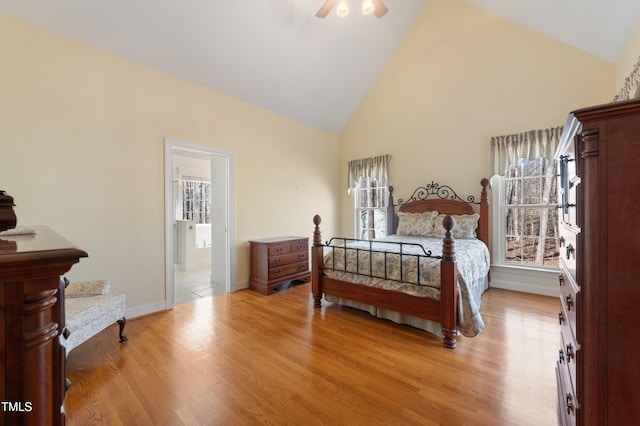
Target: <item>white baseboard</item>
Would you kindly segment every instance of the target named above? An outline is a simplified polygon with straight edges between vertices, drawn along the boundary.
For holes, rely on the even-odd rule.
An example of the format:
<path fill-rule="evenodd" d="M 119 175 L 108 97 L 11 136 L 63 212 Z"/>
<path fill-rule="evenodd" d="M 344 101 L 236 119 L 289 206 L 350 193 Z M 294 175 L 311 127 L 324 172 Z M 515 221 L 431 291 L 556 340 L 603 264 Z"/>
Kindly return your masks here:
<path fill-rule="evenodd" d="M 544 271 L 509 267 L 495 266 L 492 267 L 490 287 L 505 289 L 522 292 L 551 296 L 559 296 L 558 277 L 559 272 L 555 271 Z"/>
<path fill-rule="evenodd" d="M 232 291 L 235 291 L 249 288 L 249 281 L 247 278 L 246 280 L 236 281 L 235 289 L 232 289 Z"/>
<path fill-rule="evenodd" d="M 127 319 L 129 319 L 154 313 L 166 310 L 166 306 L 165 301 L 161 301 L 148 304 L 131 307 L 127 307 L 126 310 Z"/>
<path fill-rule="evenodd" d="M 165 301 L 159 301 L 152 303 L 130 307 L 126 307 L 126 315 L 127 319 L 133 318 L 163 311 L 167 309 Z M 231 292 L 244 289 L 249 288 L 249 279 L 237 282 L 236 283 L 235 287 Z"/>

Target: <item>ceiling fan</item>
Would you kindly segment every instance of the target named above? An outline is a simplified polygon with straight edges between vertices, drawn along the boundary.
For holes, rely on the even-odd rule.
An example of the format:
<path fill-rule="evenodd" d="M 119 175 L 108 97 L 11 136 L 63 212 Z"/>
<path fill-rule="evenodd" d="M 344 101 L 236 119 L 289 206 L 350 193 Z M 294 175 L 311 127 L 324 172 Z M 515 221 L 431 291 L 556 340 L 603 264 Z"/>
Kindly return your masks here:
<path fill-rule="evenodd" d="M 346 0 L 327 0 L 317 12 L 315 16 L 319 18 L 325 18 L 334 7 L 337 3 L 338 5 L 336 12 L 341 18 L 349 14 L 349 7 Z M 378 18 L 383 16 L 389 11 L 382 1 L 383 0 L 362 0 L 362 12 L 366 15 L 372 13 Z"/>

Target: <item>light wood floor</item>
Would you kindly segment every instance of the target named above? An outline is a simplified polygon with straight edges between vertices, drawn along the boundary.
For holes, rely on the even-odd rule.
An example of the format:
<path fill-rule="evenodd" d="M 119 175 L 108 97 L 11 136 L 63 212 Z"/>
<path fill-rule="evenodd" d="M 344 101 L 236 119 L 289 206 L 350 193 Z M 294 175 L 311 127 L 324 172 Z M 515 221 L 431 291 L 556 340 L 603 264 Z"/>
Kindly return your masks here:
<path fill-rule="evenodd" d="M 117 327 L 111 327 L 73 350 L 67 362 L 67 376 L 73 382 L 65 401 L 68 425 L 246 425 L 259 424 L 282 425 L 558 425 L 554 369 L 559 346 L 558 299 L 493 289 L 488 290 L 483 297 L 485 329 L 477 338 L 459 338 L 457 350 L 444 349 L 438 338 L 421 331 L 375 318 L 366 313 L 327 304 L 320 310 L 313 310 L 309 283 L 268 296 L 245 290 L 179 305 L 170 311 L 130 320 L 125 328 L 130 341 L 122 344 L 117 343 Z"/>

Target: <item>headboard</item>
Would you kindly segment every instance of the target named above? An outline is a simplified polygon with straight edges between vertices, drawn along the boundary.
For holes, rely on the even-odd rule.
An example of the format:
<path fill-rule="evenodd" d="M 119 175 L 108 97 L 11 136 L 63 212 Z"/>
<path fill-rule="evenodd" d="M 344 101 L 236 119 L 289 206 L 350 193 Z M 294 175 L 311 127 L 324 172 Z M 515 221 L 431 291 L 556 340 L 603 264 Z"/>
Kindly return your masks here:
<path fill-rule="evenodd" d="M 395 234 L 398 226 L 398 219 L 397 212 L 409 212 L 416 213 L 435 210 L 442 214 L 456 215 L 471 214 L 475 212 L 473 205 L 479 205 L 479 212 L 480 216 L 476 232 L 479 239 L 489 246 L 489 216 L 487 188 L 489 184 L 489 179 L 483 178 L 480 183 L 482 187 L 480 201 L 476 201 L 474 196 L 468 196 L 465 202 L 450 186 L 437 184 L 433 181 L 425 186 L 416 188 L 413 193 L 406 201 L 399 199 L 397 204 L 394 203 L 393 194 L 393 187 L 389 187 L 389 201 L 387 209 L 387 217 L 391 219 L 387 221 L 387 235 Z"/>

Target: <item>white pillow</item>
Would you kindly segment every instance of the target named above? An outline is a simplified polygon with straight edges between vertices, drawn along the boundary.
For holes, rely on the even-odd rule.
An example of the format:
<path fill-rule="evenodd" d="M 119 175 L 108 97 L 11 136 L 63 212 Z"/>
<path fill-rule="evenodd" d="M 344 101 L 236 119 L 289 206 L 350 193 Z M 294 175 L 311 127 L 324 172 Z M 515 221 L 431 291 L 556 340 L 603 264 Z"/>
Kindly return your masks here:
<path fill-rule="evenodd" d="M 438 211 L 427 211 L 429 212 L 418 213 L 398 212 L 398 218 L 399 220 L 396 234 L 402 236 L 419 236 L 428 237 L 432 235 L 434 219 L 438 216 Z"/>
<path fill-rule="evenodd" d="M 453 227 L 452 234 L 453 238 L 464 239 L 472 239 L 477 237 L 476 232 L 478 224 L 479 216 L 478 212 L 470 215 L 451 215 L 455 222 L 455 226 Z M 440 214 L 434 219 L 434 227 L 433 236 L 436 237 L 443 238 L 446 232 L 443 226 L 443 220 L 446 215 Z"/>

